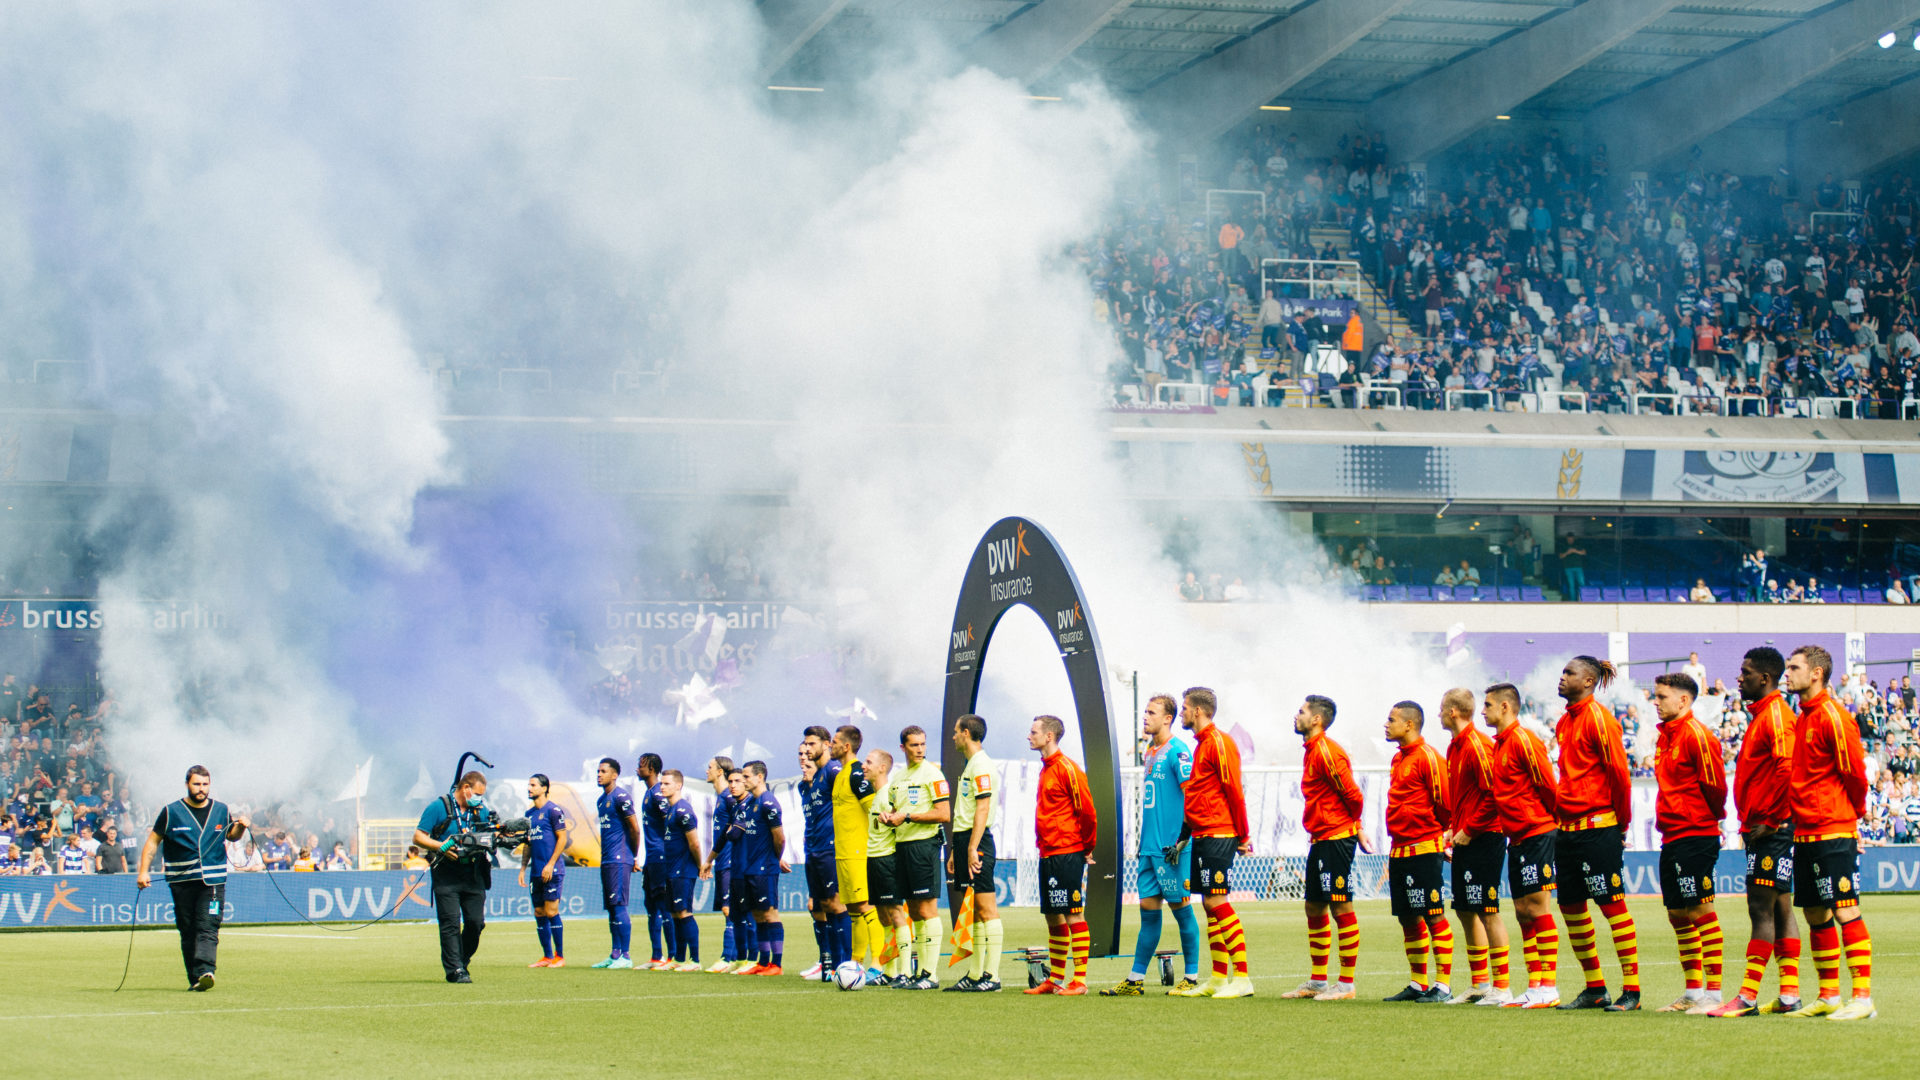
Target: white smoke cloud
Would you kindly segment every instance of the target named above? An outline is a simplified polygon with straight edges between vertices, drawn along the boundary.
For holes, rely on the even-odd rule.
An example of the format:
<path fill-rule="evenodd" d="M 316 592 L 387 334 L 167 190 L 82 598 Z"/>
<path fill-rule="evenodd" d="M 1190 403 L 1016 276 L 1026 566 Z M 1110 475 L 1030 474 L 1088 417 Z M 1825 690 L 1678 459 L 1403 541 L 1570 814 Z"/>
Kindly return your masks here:
<path fill-rule="evenodd" d="M 916 41 L 839 83 L 811 115 L 780 112 L 757 77 L 758 13 L 744 0 L 618 7 L 476 4 L 300 10 L 233 4 L 18 12 L 0 55 L 16 107 L 0 175 L 0 331 L 19 341 L 82 343 L 103 401 L 155 419 L 145 463 L 166 527 L 129 531 L 124 503 L 103 510 L 98 528 L 117 550 L 102 596 L 120 606 L 154 595 L 196 599 L 227 613 L 224 631 L 171 637 L 122 619 L 103 635 L 102 676 L 125 704 L 116 746 L 153 792 L 196 758 L 261 791 L 315 783 L 374 743 L 413 737 L 408 718 L 386 715 L 337 661 L 362 609 L 452 554 L 415 535 L 420 495 L 457 479 L 423 354 L 514 356 L 559 369 L 651 351 L 671 357 L 673 382 L 721 416 L 793 419 L 772 437 L 792 496 L 780 536 L 762 539 L 787 578 L 865 594 L 838 623 L 893 700 L 922 702 L 938 687 L 954 588 L 980 531 L 1006 513 L 1030 514 L 1057 534 L 1088 587 L 1108 652 L 1157 690 L 1207 682 L 1274 761 L 1289 757 L 1289 719 L 1302 693 L 1329 692 L 1343 703 L 1344 741 L 1366 762 L 1374 713 L 1402 695 L 1432 702 L 1449 682 L 1441 666 L 1344 606 L 1302 590 L 1256 620 L 1174 603 L 1175 569 L 1111 453 L 1096 390 L 1112 350 L 1071 247 L 1097 230 L 1122 179 L 1147 166 L 1148 142 L 1123 105 L 1094 84 L 1051 103 Z M 538 634 L 444 642 L 461 653 L 435 668 L 491 688 L 540 733 L 575 724 L 621 749 L 526 663 L 495 664 L 503 644 L 534 657 Z M 1202 519 L 1210 556 L 1256 567 L 1295 542 L 1262 507 L 1213 501 Z M 996 652 L 994 678 L 1023 709 L 1063 712 L 1055 657 Z"/>

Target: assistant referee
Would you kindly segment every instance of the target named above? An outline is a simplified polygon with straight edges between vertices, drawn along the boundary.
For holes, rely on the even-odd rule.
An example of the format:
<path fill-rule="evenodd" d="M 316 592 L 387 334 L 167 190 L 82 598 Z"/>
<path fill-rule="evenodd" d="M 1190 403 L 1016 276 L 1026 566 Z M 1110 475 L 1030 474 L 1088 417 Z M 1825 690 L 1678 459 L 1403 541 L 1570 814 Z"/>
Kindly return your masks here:
<path fill-rule="evenodd" d="M 210 799 L 211 775 L 204 766 L 194 765 L 185 773 L 186 796 L 165 806 L 155 821 L 139 856 L 137 884 L 143 891 L 150 883 L 150 863 L 157 849 L 162 853 L 164 873 L 173 898 L 174 914 L 190 989 L 203 992 L 214 987 L 219 928 L 221 923 L 227 867 L 226 842 L 239 839 L 249 827 L 245 817 L 232 817 L 226 804 Z"/>

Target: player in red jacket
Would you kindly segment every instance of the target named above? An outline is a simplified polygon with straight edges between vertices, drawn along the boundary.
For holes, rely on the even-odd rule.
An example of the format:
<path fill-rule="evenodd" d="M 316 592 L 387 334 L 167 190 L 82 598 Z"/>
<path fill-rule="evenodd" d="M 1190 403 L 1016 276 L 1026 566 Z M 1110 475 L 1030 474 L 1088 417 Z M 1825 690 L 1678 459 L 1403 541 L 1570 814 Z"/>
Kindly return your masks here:
<path fill-rule="evenodd" d="M 1044 758 L 1036 794 L 1035 825 L 1040 857 L 1041 909 L 1049 930 L 1050 977 L 1026 994 L 1086 995 L 1085 973 L 1090 949 L 1090 932 L 1084 916 L 1084 874 L 1093 862 L 1099 824 L 1086 773 L 1060 750 L 1059 742 L 1065 724 L 1055 716 L 1039 716 L 1031 724 L 1028 744 Z"/>
<path fill-rule="evenodd" d="M 1858 725 L 1828 690 L 1833 667 L 1830 653 L 1817 646 L 1804 646 L 1791 653 L 1784 671 L 1786 689 L 1800 696 L 1789 791 L 1794 832 L 1795 902 L 1806 919 L 1819 982 L 1817 999 L 1786 1015 L 1805 1017 L 1829 1016 L 1832 1020 L 1868 1020 L 1877 1014 L 1871 996 L 1871 939 L 1860 912 L 1858 883 L 1859 819 L 1864 816 L 1868 786 Z M 1838 978 L 1842 949 L 1852 974 L 1852 1000 L 1841 1005 Z"/>
<path fill-rule="evenodd" d="M 1305 830 L 1311 837 L 1303 891 L 1308 925 L 1311 971 L 1309 981 L 1281 996 L 1325 1001 L 1354 999 L 1359 940 L 1358 918 L 1353 909 L 1352 866 L 1356 849 L 1362 842 L 1360 820 L 1364 798 L 1353 777 L 1351 762 L 1345 750 L 1325 735 L 1336 715 L 1336 703 L 1323 695 L 1309 695 L 1296 714 L 1293 725 L 1304 741 L 1302 785 Z M 1328 955 L 1335 923 L 1338 928 L 1341 975 L 1337 984 L 1327 981 Z"/>
<path fill-rule="evenodd" d="M 1691 713 L 1698 686 L 1689 674 L 1668 672 L 1656 677 L 1652 700 L 1660 722 L 1656 742 L 1656 827 L 1661 835 L 1659 866 L 1663 903 L 1678 940 L 1686 987 L 1682 997 L 1658 1011 L 1708 1015 L 1720 1009 L 1723 933 L 1713 903 L 1715 891 L 1714 873 L 1720 850 L 1720 824 L 1725 815 L 1727 783 L 1719 740 Z"/>
<path fill-rule="evenodd" d="M 1626 908 L 1623 878 L 1625 831 L 1631 820 L 1631 782 L 1621 726 L 1608 708 L 1594 697 L 1595 690 L 1605 688 L 1615 676 L 1613 664 L 1584 654 L 1570 660 L 1562 671 L 1558 689 L 1567 706 L 1555 729 L 1560 778 L 1557 793 L 1559 832 L 1556 847 L 1559 905 L 1568 938 L 1585 978 L 1584 990 L 1560 1007 L 1568 1009 L 1606 1008 L 1617 1012 L 1640 1008 L 1640 988 L 1636 926 Z M 1622 969 L 1623 987 L 1618 1000 L 1610 1000 L 1599 960 L 1595 926 L 1587 910 L 1591 900 L 1610 924 L 1614 948 Z"/>

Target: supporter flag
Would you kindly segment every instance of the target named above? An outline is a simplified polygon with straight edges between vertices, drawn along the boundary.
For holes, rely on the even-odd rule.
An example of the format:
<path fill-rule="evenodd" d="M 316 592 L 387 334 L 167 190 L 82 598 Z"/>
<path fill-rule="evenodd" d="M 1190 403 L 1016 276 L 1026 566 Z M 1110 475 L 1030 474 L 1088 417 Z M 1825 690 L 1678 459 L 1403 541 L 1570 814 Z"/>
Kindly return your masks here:
<path fill-rule="evenodd" d="M 370 757 L 365 764 L 356 768 L 352 780 L 333 801 L 344 801 L 362 799 L 367 795 L 373 761 Z"/>
<path fill-rule="evenodd" d="M 697 728 L 700 724 L 726 715 L 727 709 L 717 696 L 714 688 L 696 671 L 687 684 L 679 688 L 665 691 L 662 702 L 675 705 L 677 709 L 676 723 L 691 728 Z"/>
<path fill-rule="evenodd" d="M 696 620 L 694 630 L 676 642 L 675 649 L 697 659 L 704 657 L 709 667 L 717 663 L 726 632 L 726 625 L 717 615 L 709 613 Z"/>
<path fill-rule="evenodd" d="M 973 888 L 967 888 L 965 892 L 959 909 L 953 920 L 952 953 L 948 967 L 955 966 L 972 955 L 973 937 L 971 927 L 974 921 L 975 898 Z"/>
<path fill-rule="evenodd" d="M 878 717 L 864 701 L 856 697 L 851 707 L 840 710 L 826 709 L 827 715 L 840 720 L 844 723 L 858 725 L 865 723 L 878 724 Z"/>
<path fill-rule="evenodd" d="M 440 792 L 424 762 L 420 762 L 416 782 L 404 797 L 408 800 L 429 800 L 435 798 Z"/>

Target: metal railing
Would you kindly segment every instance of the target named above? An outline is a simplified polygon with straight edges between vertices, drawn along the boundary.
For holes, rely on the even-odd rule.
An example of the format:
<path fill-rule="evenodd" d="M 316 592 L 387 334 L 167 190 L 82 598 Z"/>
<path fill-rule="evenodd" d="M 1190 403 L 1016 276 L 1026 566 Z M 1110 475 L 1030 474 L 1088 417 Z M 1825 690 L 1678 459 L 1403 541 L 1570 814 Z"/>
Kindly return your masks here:
<path fill-rule="evenodd" d="M 1455 388 L 1446 390 L 1444 400 L 1447 411 L 1462 411 L 1460 403 L 1471 397 L 1485 401 L 1483 407 L 1463 411 L 1484 411 L 1494 408 L 1494 394 L 1489 390 Z"/>
<path fill-rule="evenodd" d="M 1359 262 L 1349 260 L 1281 259 L 1262 259 L 1261 264 L 1261 297 L 1265 297 L 1274 286 L 1306 285 L 1309 299 L 1339 298 L 1358 301 L 1364 279 Z M 1321 268 L 1332 268 L 1333 276 L 1321 277 Z"/>
<path fill-rule="evenodd" d="M 1631 396 L 1630 403 L 1631 412 L 1636 415 L 1650 414 L 1661 415 L 1688 415 L 1688 399 L 1677 393 L 1654 393 L 1636 392 Z M 1669 408 L 1664 411 L 1657 409 L 1648 410 L 1643 403 L 1650 402 L 1658 403 L 1663 401 L 1669 403 Z"/>
<path fill-rule="evenodd" d="M 1206 405 L 1208 387 L 1200 383 L 1164 381 L 1155 386 L 1155 402 L 1166 404 L 1175 403 L 1193 405 Z"/>
<path fill-rule="evenodd" d="M 1365 388 L 1362 408 L 1372 409 L 1382 408 L 1398 410 L 1405 409 L 1401 388 L 1397 386 L 1369 384 Z M 1375 404 L 1376 396 L 1390 395 L 1389 404 L 1379 405 Z"/>

